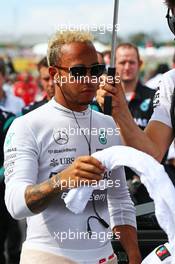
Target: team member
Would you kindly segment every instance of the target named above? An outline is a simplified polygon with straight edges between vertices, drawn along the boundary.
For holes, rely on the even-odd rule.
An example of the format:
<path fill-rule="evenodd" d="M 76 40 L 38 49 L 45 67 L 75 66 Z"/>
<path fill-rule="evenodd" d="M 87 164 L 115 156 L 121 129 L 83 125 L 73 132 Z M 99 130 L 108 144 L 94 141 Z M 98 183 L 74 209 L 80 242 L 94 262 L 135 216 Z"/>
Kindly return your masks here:
<path fill-rule="evenodd" d="M 133 147 L 146 152 L 151 155 L 159 161 L 161 161 L 174 138 L 175 132 L 175 95 L 174 91 L 175 83 L 175 71 L 174 69 L 164 74 L 160 83 L 157 91 L 155 95 L 154 104 L 155 107 L 154 112 L 148 125 L 144 131 L 140 130 L 136 125 L 132 118 L 125 100 L 124 93 L 121 86 L 117 84 L 115 88 L 108 84 L 103 88 L 105 92 L 101 93 L 101 97 L 100 104 L 103 108 L 104 96 L 108 94 L 113 97 L 113 102 L 112 113 L 113 117 L 118 124 L 124 140 L 126 144 Z M 167 20 L 171 31 L 175 36 L 175 4 L 174 0 L 165 0 L 166 4 L 168 5 Z M 157 258 L 157 262 L 154 261 L 154 263 L 169 263 L 169 259 L 164 258 L 164 255 L 162 260 Z M 172 175 L 171 179 L 173 184 L 175 185 L 175 179 Z M 142 262 L 145 263 L 150 263 L 150 257 L 148 262 Z M 155 252 L 152 254 L 155 255 Z"/>
<path fill-rule="evenodd" d="M 136 123 L 140 128 L 144 129 L 147 125 L 153 111 L 153 106 L 152 102 L 155 92 L 151 89 L 141 83 L 139 79 L 139 74 L 142 63 L 139 53 L 138 48 L 134 45 L 130 43 L 122 43 L 117 46 L 116 51 L 116 68 L 118 73 L 120 77 L 121 84 L 125 94 L 129 109 Z M 100 101 L 105 90 L 101 89 L 102 90 L 97 91 L 97 95 L 96 97 L 98 102 L 101 103 Z M 103 83 L 100 87 L 103 88 Z"/>
<path fill-rule="evenodd" d="M 120 77 L 122 87 L 123 87 L 127 102 L 128 102 L 128 107 L 137 125 L 142 129 L 143 129 L 147 126 L 148 122 L 151 117 L 153 110 L 153 99 L 155 92 L 146 86 L 139 80 L 139 76 L 140 70 L 142 63 L 139 52 L 137 47 L 131 43 L 122 43 L 117 46 L 116 51 L 116 66 L 118 73 Z M 133 195 L 135 203 L 140 202 L 138 203 L 149 201 L 150 199 L 145 188 L 141 183 L 139 178 L 130 168 L 125 168 L 126 177 L 129 183 L 129 187 L 130 191 Z M 97 94 L 98 97 L 98 91 Z"/>
<path fill-rule="evenodd" d="M 135 211 L 128 192 L 122 167 L 110 172 L 105 170 L 101 163 L 89 155 L 96 151 L 113 145 L 120 144 L 120 138 L 116 133 L 112 135 L 106 132 L 107 127 L 116 132 L 116 127 L 111 117 L 106 117 L 102 114 L 87 108 L 95 95 L 99 83 L 93 77 L 97 79 L 103 73 L 105 66 L 97 64 L 97 56 L 89 34 L 82 32 L 69 32 L 57 33 L 51 39 L 48 50 L 49 72 L 56 84 L 55 97 L 45 105 L 15 120 L 7 135 L 5 144 L 6 186 L 6 206 L 14 218 L 27 218 L 27 237 L 22 249 L 21 264 L 60 263 L 100 263 L 117 263 L 109 239 L 100 240 L 99 234 L 106 235 L 110 230 L 107 224 L 109 220 L 114 233 L 120 232 L 120 240 L 128 255 L 130 264 L 137 264 L 141 263 L 137 240 L 135 225 Z M 66 208 L 64 201 L 68 188 L 74 188 L 81 185 L 82 181 L 88 184 L 97 183 L 103 176 L 113 180 L 120 180 L 120 187 L 113 185 L 107 190 L 96 190 L 82 214 L 76 215 Z M 87 231 L 96 236 L 91 237 Z M 9 163 L 13 166 L 8 170 Z M 92 130 L 98 132 L 92 134 Z M 109 214 L 107 209 L 108 200 Z"/>
<path fill-rule="evenodd" d="M 98 101 L 103 109 L 104 96 L 108 94 L 113 97 L 113 103 L 112 114 L 114 118 L 118 124 L 123 137 L 126 144 L 144 151 L 153 156 L 158 160 L 161 161 L 172 141 L 174 137 L 173 133 L 170 110 L 172 103 L 171 97 L 172 99 L 173 92 L 175 85 L 175 70 L 173 69 L 163 75 L 161 82 L 155 95 L 154 103 L 155 109 L 153 114 L 151 120 L 143 133 L 143 131 L 137 127 L 132 117 L 127 105 L 122 87 L 120 84 L 116 85 L 117 89 L 109 84 L 105 84 L 107 85 L 102 87 L 104 91 L 101 94 L 101 99 Z M 171 17 L 171 11 L 174 12 L 175 10 L 175 5 L 174 1 L 167 0 L 166 2 L 170 8 L 167 17 L 169 24 L 171 30 L 175 33 L 174 25 L 172 22 L 175 18 L 173 13 Z"/>
<path fill-rule="evenodd" d="M 141 83 L 139 79 L 139 74 L 142 63 L 139 53 L 138 48 L 134 45 L 130 43 L 122 43 L 117 46 L 116 51 L 116 66 L 118 73 L 120 77 L 122 87 L 124 91 L 128 105 L 128 107 L 137 125 L 142 129 L 146 127 L 151 116 L 153 111 L 153 99 L 155 92 L 151 89 Z M 145 188 L 141 185 L 140 180 L 131 169 L 125 168 L 127 180 L 130 180 L 130 190 L 137 198 L 139 202 L 151 199 L 147 195 Z M 101 99 L 103 100 L 102 94 L 106 92 L 101 85 L 102 89 L 98 89 L 96 98 L 99 104 Z M 141 188 L 142 194 L 137 193 L 138 188 Z"/>

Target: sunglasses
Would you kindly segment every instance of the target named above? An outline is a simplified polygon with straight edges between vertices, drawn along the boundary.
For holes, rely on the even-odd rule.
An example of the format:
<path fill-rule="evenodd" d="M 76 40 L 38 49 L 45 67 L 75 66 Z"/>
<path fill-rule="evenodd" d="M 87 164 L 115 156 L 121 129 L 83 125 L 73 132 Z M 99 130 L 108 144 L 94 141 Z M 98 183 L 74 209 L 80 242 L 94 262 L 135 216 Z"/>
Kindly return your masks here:
<path fill-rule="evenodd" d="M 85 77 L 87 75 L 87 71 L 90 70 L 90 72 L 91 76 L 100 77 L 104 72 L 105 74 L 106 69 L 105 64 L 97 64 L 93 65 L 89 67 L 87 67 L 83 65 L 77 65 L 69 68 L 65 67 L 54 66 L 59 69 L 61 69 L 67 71 L 74 77 L 76 78 L 74 79 L 77 79 L 81 77 Z"/>
<path fill-rule="evenodd" d="M 166 16 L 169 28 L 170 28 L 171 32 L 175 35 L 175 16 L 173 15 L 174 16 L 170 16 L 170 10 L 169 8 Z"/>

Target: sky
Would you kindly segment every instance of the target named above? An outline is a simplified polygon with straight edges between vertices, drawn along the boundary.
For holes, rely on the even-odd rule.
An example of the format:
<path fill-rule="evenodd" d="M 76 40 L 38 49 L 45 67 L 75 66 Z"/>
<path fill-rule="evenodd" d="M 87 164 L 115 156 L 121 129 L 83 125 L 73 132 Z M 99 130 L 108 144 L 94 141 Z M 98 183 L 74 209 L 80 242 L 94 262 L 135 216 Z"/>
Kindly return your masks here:
<path fill-rule="evenodd" d="M 0 0 L 1 5 L 0 12 L 1 21 L 0 26 L 0 34 L 12 34 L 17 37 L 23 34 L 47 34 L 48 36 L 61 26 L 65 27 L 69 25 L 74 25 L 75 28 L 78 25 L 88 26 L 92 28 L 95 25 L 99 27 L 109 27 L 112 25 L 114 0 L 5 0 Z M 168 28 L 165 17 L 166 13 L 166 7 L 162 0 L 119 0 L 119 35 L 123 37 L 136 32 L 143 31 L 147 33 L 152 33 L 164 40 L 173 39 L 173 37 Z"/>

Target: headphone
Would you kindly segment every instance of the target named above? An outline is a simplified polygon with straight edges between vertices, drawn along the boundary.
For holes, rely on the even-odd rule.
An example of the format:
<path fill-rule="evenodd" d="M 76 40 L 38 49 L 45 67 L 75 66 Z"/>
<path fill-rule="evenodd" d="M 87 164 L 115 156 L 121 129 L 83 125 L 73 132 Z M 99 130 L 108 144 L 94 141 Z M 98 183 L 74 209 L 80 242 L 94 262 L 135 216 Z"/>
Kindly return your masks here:
<path fill-rule="evenodd" d="M 60 77 L 59 76 L 55 77 L 55 75 L 53 81 L 54 84 L 59 84 L 57 85 L 61 86 Z"/>
<path fill-rule="evenodd" d="M 53 82 L 54 84 L 58 84 L 60 82 L 56 79 L 54 79 Z"/>

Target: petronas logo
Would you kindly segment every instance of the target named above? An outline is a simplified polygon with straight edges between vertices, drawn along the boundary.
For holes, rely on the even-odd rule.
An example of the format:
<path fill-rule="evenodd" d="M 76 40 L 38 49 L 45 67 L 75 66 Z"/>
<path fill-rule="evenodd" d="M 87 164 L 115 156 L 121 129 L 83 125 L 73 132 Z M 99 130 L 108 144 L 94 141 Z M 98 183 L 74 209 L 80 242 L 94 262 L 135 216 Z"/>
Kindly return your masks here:
<path fill-rule="evenodd" d="M 104 145 L 107 143 L 106 133 L 104 129 L 103 129 L 99 131 L 99 142 Z"/>
<path fill-rule="evenodd" d="M 7 137 L 6 138 L 5 142 L 5 146 L 8 147 L 11 145 L 12 139 L 15 134 L 16 133 L 9 133 Z"/>

